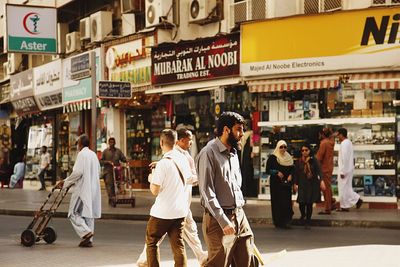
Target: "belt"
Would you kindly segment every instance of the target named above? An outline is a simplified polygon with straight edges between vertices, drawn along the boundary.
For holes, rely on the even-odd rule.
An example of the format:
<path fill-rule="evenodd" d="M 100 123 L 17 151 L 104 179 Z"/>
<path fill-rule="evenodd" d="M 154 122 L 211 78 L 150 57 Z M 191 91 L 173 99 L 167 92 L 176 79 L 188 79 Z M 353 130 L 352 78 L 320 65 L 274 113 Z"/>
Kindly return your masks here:
<path fill-rule="evenodd" d="M 242 208 L 240 207 L 236 207 L 238 208 L 228 209 L 223 209 L 224 213 L 227 215 L 232 215 L 236 214 L 240 211 L 241 211 Z M 211 215 L 210 211 L 206 209 L 205 208 L 204 212 Z"/>
<path fill-rule="evenodd" d="M 227 215 L 232 215 L 236 214 L 241 211 L 242 208 L 240 207 L 236 207 L 238 208 L 230 209 L 223 209 L 224 213 Z"/>

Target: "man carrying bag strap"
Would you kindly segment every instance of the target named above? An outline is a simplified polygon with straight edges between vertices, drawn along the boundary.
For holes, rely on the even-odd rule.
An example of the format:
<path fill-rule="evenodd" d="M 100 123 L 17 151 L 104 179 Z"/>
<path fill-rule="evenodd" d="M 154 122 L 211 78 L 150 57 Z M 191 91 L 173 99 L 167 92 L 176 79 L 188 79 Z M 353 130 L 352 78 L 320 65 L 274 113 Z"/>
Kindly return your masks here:
<path fill-rule="evenodd" d="M 153 195 L 157 196 L 155 202 L 150 211 L 150 218 L 147 225 L 146 232 L 146 250 L 148 266 L 156 267 L 160 266 L 159 244 L 160 239 L 167 233 L 170 239 L 171 248 L 174 256 L 175 266 L 187 266 L 187 261 L 185 248 L 182 236 L 182 232 L 184 224 L 184 219 L 188 213 L 189 209 L 188 194 L 186 194 L 186 180 L 192 176 L 188 160 L 179 152 L 173 149 L 177 139 L 177 135 L 175 131 L 170 129 L 166 129 L 161 132 L 160 139 L 160 146 L 165 156 L 156 165 L 153 176 L 151 180 L 150 189 Z M 173 162 L 177 162 L 181 168 L 176 169 L 177 167 Z M 173 158 L 173 161 L 167 158 Z"/>

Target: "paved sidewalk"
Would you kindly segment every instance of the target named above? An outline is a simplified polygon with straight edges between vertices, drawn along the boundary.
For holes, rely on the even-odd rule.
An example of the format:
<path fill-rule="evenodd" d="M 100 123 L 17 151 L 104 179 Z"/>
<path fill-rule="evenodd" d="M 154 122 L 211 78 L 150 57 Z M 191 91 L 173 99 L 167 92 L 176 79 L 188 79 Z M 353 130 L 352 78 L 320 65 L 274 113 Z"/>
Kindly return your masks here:
<path fill-rule="evenodd" d="M 358 210 L 352 208 L 350 212 L 334 212 L 330 215 L 320 215 L 316 214 L 322 209 L 314 207 L 313 225 L 322 226 L 343 226 L 366 227 L 375 227 L 400 229 L 400 210 L 392 209 L 369 209 L 365 207 Z M 38 191 L 32 187 L 31 189 L 0 189 L 0 214 L 9 215 L 32 216 L 34 212 L 40 208 L 50 191 Z M 105 190 L 102 190 L 102 219 L 109 219 L 136 220 L 147 220 L 149 215 L 150 208 L 154 201 L 154 198 L 149 191 L 138 191 L 134 192 L 136 199 L 136 205 L 133 209 L 129 204 L 120 204 L 115 208 L 109 207 Z M 272 224 L 270 202 L 265 200 L 249 200 L 244 209 L 251 223 L 266 224 Z M 192 203 L 191 207 L 193 215 L 196 221 L 201 222 L 202 212 L 198 197 L 194 197 Z M 70 194 L 68 194 L 55 214 L 56 217 L 67 217 Z M 293 224 L 298 224 L 299 212 L 298 207 L 295 203 L 294 210 L 295 214 Z"/>

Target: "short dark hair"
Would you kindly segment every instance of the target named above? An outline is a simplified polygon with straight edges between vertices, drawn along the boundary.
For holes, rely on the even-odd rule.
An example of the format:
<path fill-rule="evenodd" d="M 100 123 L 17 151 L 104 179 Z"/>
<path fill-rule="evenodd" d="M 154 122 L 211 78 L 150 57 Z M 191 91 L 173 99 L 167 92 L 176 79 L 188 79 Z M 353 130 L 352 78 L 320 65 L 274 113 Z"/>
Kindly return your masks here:
<path fill-rule="evenodd" d="M 225 126 L 226 126 L 231 129 L 236 124 L 241 124 L 245 125 L 245 121 L 243 117 L 239 114 L 235 112 L 231 112 L 230 111 L 226 112 L 223 112 L 219 118 L 217 122 L 217 136 L 222 136 L 223 130 Z"/>
<path fill-rule="evenodd" d="M 110 137 L 108 140 L 108 142 L 112 140 L 115 142 L 116 141 L 114 137 Z"/>
<path fill-rule="evenodd" d="M 180 128 L 182 129 L 177 130 L 177 139 L 179 140 L 183 138 L 189 138 L 192 134 L 193 133 L 189 130 L 185 128 Z"/>
<path fill-rule="evenodd" d="M 90 143 L 90 139 L 89 138 L 86 134 L 83 134 L 79 136 L 78 141 L 80 141 L 80 143 L 82 146 L 83 147 L 89 147 Z"/>
<path fill-rule="evenodd" d="M 341 128 L 337 130 L 338 134 L 340 134 L 347 138 L 347 129 L 343 128 Z"/>
<path fill-rule="evenodd" d="M 332 134 L 332 129 L 327 127 L 325 127 L 320 130 L 320 134 L 324 136 L 325 137 L 330 137 Z"/>
<path fill-rule="evenodd" d="M 47 146 L 43 145 L 42 147 L 46 152 L 47 150 Z"/>
<path fill-rule="evenodd" d="M 169 129 L 165 129 L 161 132 L 160 139 L 162 139 L 167 146 L 172 147 L 174 146 L 177 140 L 177 134 L 175 130 Z"/>

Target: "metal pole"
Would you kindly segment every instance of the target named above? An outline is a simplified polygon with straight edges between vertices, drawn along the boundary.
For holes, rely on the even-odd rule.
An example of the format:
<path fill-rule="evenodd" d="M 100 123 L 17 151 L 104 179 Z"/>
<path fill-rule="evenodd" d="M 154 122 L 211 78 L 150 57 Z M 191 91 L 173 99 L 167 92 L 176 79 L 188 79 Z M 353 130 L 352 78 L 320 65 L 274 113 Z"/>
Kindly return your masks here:
<path fill-rule="evenodd" d="M 96 153 L 97 152 L 96 137 L 96 129 L 97 115 L 96 94 L 96 89 L 97 85 L 96 78 L 96 54 L 93 50 L 90 55 L 91 69 L 91 81 L 92 89 L 91 110 L 91 146 L 92 150 Z"/>

